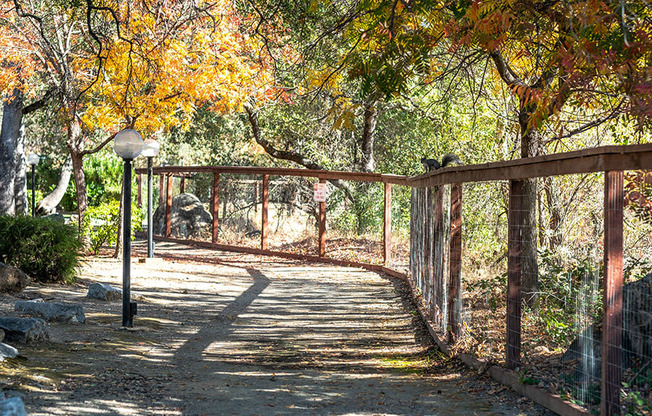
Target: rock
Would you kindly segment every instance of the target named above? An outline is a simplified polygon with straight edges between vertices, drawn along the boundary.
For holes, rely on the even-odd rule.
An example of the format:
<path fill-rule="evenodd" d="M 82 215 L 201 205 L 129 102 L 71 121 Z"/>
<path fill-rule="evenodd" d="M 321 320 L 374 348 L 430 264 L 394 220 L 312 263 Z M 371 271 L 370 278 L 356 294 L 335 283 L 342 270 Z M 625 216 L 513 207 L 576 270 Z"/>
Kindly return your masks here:
<path fill-rule="evenodd" d="M 99 283 L 93 283 L 89 285 L 87 297 L 95 299 L 110 301 L 119 300 L 122 298 L 122 290 L 114 287 L 107 284 Z"/>
<path fill-rule="evenodd" d="M 17 397 L 13 397 L 8 399 L 0 401 L 0 416 L 27 416 L 26 411 L 22 399 Z"/>
<path fill-rule="evenodd" d="M 28 301 L 20 301 L 16 302 L 14 310 L 38 316 L 49 322 L 60 322 L 81 323 L 85 323 L 85 314 L 82 306 L 77 304 L 67 305 L 68 304 L 44 302 L 37 300 L 32 300 Z"/>
<path fill-rule="evenodd" d="M 0 293 L 19 292 L 23 290 L 31 281 L 30 277 L 26 274 L 18 269 L 0 262 Z"/>
<path fill-rule="evenodd" d="M 623 286 L 622 367 L 627 369 L 634 364 L 639 368 L 652 364 L 652 273 L 641 279 Z M 602 331 L 601 324 L 597 323 L 592 327 L 585 329 L 571 344 L 561 359 L 562 363 L 580 362 L 575 372 L 575 379 L 582 380 L 588 379 L 598 382 L 601 378 L 602 340 Z"/>
<path fill-rule="evenodd" d="M 0 342 L 2 342 L 3 341 L 5 337 L 5 333 L 4 330 L 0 329 Z"/>
<path fill-rule="evenodd" d="M 49 337 L 46 326 L 45 321 L 39 318 L 19 318 L 8 317 L 4 318 L 0 318 L 0 327 L 6 332 L 6 341 L 11 342 L 26 343 L 37 342 L 48 339 Z"/>
<path fill-rule="evenodd" d="M 60 213 L 52 213 L 54 214 L 45 215 L 41 218 L 46 218 L 56 222 L 65 223 L 65 217 Z"/>
<path fill-rule="evenodd" d="M 192 237 L 197 238 L 204 236 L 210 235 L 212 227 L 212 216 L 204 207 L 201 202 L 194 194 L 184 193 L 172 197 L 171 216 L 171 234 L 173 237 L 186 238 Z M 156 210 L 153 217 L 153 230 L 156 235 L 165 235 L 165 205 L 159 205 Z"/>
<path fill-rule="evenodd" d="M 18 356 L 19 354 L 18 350 L 12 346 L 4 343 L 0 342 L 0 361 L 4 361 L 5 358 L 14 358 Z"/>

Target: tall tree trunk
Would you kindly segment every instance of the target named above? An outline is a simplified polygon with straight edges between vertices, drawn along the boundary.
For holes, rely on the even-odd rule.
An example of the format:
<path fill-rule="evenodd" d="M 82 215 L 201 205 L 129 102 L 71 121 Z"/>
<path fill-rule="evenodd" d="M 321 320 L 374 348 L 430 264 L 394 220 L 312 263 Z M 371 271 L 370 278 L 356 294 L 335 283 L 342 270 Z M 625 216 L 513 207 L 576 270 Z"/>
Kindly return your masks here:
<path fill-rule="evenodd" d="M 6 99 L 3 108 L 2 126 L 0 133 L 0 185 L 0 215 L 5 214 L 14 215 L 16 211 L 15 208 L 15 189 L 16 163 L 15 154 L 22 123 L 23 95 L 19 89 L 15 89 Z"/>
<path fill-rule="evenodd" d="M 82 238 L 82 242 L 86 243 L 86 239 L 83 233 L 83 223 L 84 215 L 88 205 L 85 179 L 85 175 L 83 169 L 84 143 L 80 123 L 76 120 L 74 112 L 70 117 L 68 124 L 68 132 L 67 145 L 69 150 L 72 163 L 73 175 L 75 183 L 78 219 L 78 226 L 80 235 Z"/>
<path fill-rule="evenodd" d="M 361 154 L 362 152 L 361 169 L 364 172 L 373 172 L 375 168 L 374 151 L 374 145 L 378 114 L 377 102 L 373 101 L 365 104 L 364 119 L 363 131 L 361 139 Z"/>
<path fill-rule="evenodd" d="M 521 289 L 523 298 L 529 306 L 534 307 L 539 295 L 538 275 L 537 230 L 537 178 L 524 180 L 523 191 L 523 226 L 521 231 L 522 247 L 522 272 Z M 540 133 L 533 127 L 529 125 L 531 113 L 527 106 L 522 106 L 519 115 L 519 121 L 521 129 L 521 158 L 536 157 L 539 153 L 540 139 Z"/>
<path fill-rule="evenodd" d="M 71 158 L 75 183 L 77 207 L 77 212 L 79 217 L 78 224 L 80 235 L 82 235 L 83 229 L 83 218 L 88 205 L 87 198 L 85 178 L 85 175 L 83 171 L 83 158 L 81 154 L 74 149 L 70 149 L 71 155 L 70 153 Z"/>
<path fill-rule="evenodd" d="M 25 131 L 24 124 L 22 121 L 18 137 L 17 139 L 15 157 L 15 181 L 14 185 L 15 195 L 15 211 L 17 215 L 23 215 L 28 213 L 27 183 L 26 176 L 25 140 Z"/>
<path fill-rule="evenodd" d="M 53 214 L 64 196 L 69 184 L 73 169 L 71 156 L 68 155 L 64 164 L 63 164 L 57 185 L 53 192 L 48 195 L 38 202 L 36 209 L 37 215 L 46 215 Z"/>

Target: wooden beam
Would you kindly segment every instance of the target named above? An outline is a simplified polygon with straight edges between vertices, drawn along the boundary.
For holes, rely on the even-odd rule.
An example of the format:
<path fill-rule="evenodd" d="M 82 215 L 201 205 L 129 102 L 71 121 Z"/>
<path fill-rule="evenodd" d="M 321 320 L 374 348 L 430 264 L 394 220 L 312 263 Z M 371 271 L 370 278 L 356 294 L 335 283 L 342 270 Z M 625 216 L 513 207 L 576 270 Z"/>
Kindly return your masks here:
<path fill-rule="evenodd" d="M 448 313 L 448 325 L 447 342 L 454 343 L 461 333 L 461 295 L 462 245 L 462 184 L 453 184 L 451 187 L 451 204 L 450 219 L 451 223 L 449 249 L 449 260 L 448 303 L 447 307 Z"/>
<path fill-rule="evenodd" d="M 388 183 L 384 183 L 384 208 L 383 215 L 384 213 L 383 230 L 383 254 L 384 264 L 387 265 L 391 262 L 391 210 L 392 198 L 391 196 L 392 184 Z"/>
<path fill-rule="evenodd" d="M 213 180 L 211 200 L 211 211 L 213 217 L 212 224 L 212 243 L 217 243 L 219 236 L 219 193 L 220 173 L 213 173 Z"/>
<path fill-rule="evenodd" d="M 173 183 L 173 179 L 172 175 L 166 175 L 167 179 L 166 198 L 165 224 L 165 236 L 170 238 L 171 232 L 171 213 L 172 203 Z"/>
<path fill-rule="evenodd" d="M 408 278 L 406 274 L 380 265 L 322 257 L 288 252 L 284 252 L 269 250 L 263 250 L 258 248 L 220 244 L 216 244 L 204 241 L 169 237 L 155 236 L 155 241 L 169 242 L 193 246 L 209 248 L 213 249 L 246 253 L 251 254 L 272 256 L 322 263 L 338 265 L 348 267 L 356 267 L 383 273 L 407 282 Z M 136 236 L 145 238 L 147 233 L 141 232 L 135 232 Z"/>
<path fill-rule="evenodd" d="M 604 290 L 602 336 L 602 346 L 601 415 L 608 416 L 620 414 L 620 395 L 622 376 L 622 314 L 623 298 L 622 294 L 623 282 L 623 228 L 624 176 L 622 171 L 610 171 L 605 173 L 604 202 L 604 222 L 605 226 L 604 243 Z"/>
<path fill-rule="evenodd" d="M 510 183 L 510 190 L 508 220 L 508 266 L 507 299 L 506 340 L 506 364 L 507 368 L 514 369 L 520 365 L 521 345 L 521 289 L 520 285 L 522 272 L 522 247 L 521 234 L 523 222 L 522 208 L 523 202 L 523 181 L 512 180 Z"/>
<path fill-rule="evenodd" d="M 165 178 L 165 174 L 160 174 L 158 175 L 159 179 L 159 200 L 158 205 L 160 206 L 164 204 L 165 198 L 164 200 Z"/>
<path fill-rule="evenodd" d="M 586 149 L 576 151 L 508 161 L 475 165 L 450 167 L 437 170 L 430 173 L 407 179 L 407 186 L 424 187 L 430 187 L 443 184 L 490 181 L 495 180 L 513 180 L 529 178 L 585 173 L 600 172 L 607 170 L 623 170 L 652 169 L 652 144 L 629 146 L 610 146 Z"/>
<path fill-rule="evenodd" d="M 279 168 L 207 166 L 176 166 L 154 167 L 154 173 L 193 173 L 206 172 L 251 175 L 264 175 L 312 177 L 321 179 L 334 180 L 338 179 L 356 181 L 389 183 L 406 186 L 421 187 L 430 187 L 445 184 L 499 180 L 512 180 L 548 176 L 608 171 L 647 169 L 652 169 L 652 144 L 625 146 L 609 146 L 586 149 L 565 153 L 476 165 L 448 167 L 415 177 L 371 173 Z M 136 173 L 146 173 L 145 169 L 137 169 Z"/>
<path fill-rule="evenodd" d="M 325 257 L 326 235 L 326 202 L 319 202 L 319 223 L 318 250 L 318 254 L 320 258 Z M 319 183 L 324 183 L 327 181 L 324 179 L 320 179 Z"/>
<path fill-rule="evenodd" d="M 268 250 L 268 221 L 269 199 L 269 181 L 270 183 L 269 175 L 263 175 L 262 188 L 262 209 L 261 232 L 261 250 Z"/>
<path fill-rule="evenodd" d="M 182 175 L 180 179 L 180 193 L 185 193 L 185 185 L 186 175 Z"/>

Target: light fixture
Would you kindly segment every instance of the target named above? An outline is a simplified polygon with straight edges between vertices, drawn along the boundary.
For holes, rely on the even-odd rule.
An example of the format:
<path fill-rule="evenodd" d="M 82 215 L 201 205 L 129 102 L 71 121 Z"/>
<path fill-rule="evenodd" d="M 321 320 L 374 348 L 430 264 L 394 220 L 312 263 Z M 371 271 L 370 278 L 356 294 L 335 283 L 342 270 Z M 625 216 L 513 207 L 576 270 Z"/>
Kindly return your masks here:
<path fill-rule="evenodd" d="M 122 327 L 133 327 L 133 317 L 137 312 L 137 304 L 130 302 L 130 283 L 131 249 L 131 188 L 132 160 L 138 156 L 143 150 L 143 141 L 141 135 L 133 129 L 125 129 L 116 134 L 114 141 L 114 152 L 124 160 L 124 174 L 123 178 L 124 188 L 124 196 L 123 205 L 124 209 L 123 222 L 123 300 L 122 323 Z"/>
<path fill-rule="evenodd" d="M 154 258 L 153 227 L 152 215 L 153 193 L 152 187 L 153 171 L 153 164 L 152 159 L 159 154 L 160 146 L 158 142 L 152 139 L 147 139 L 144 143 L 143 150 L 141 154 L 148 158 L 148 165 L 147 169 L 148 175 L 148 197 L 147 220 L 148 237 L 147 252 L 147 258 Z"/>

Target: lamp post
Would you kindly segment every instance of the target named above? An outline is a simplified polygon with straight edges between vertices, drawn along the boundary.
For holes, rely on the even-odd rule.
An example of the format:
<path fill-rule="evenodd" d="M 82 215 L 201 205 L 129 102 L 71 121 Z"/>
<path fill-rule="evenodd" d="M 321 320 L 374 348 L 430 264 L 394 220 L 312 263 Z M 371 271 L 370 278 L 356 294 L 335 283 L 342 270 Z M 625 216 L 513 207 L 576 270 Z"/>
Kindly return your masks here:
<path fill-rule="evenodd" d="M 147 255 L 148 258 L 154 258 L 153 230 L 152 217 L 153 194 L 152 185 L 153 170 L 152 163 L 153 158 L 159 153 L 160 147 L 159 143 L 152 139 L 147 139 L 144 143 L 142 154 L 143 156 L 147 157 L 148 161 L 147 170 L 148 174 L 147 205 L 147 226 L 148 232 Z"/>
<path fill-rule="evenodd" d="M 124 209 L 123 224 L 123 299 L 122 322 L 122 327 L 133 327 L 133 317 L 136 313 L 136 304 L 130 302 L 130 279 L 131 245 L 131 180 L 132 160 L 140 154 L 143 148 L 143 140 L 139 133 L 131 129 L 125 129 L 116 134 L 114 141 L 114 152 L 124 160 L 124 196 L 123 205 Z"/>
<path fill-rule="evenodd" d="M 32 169 L 31 174 L 31 183 L 32 213 L 32 217 L 35 217 L 35 166 L 39 163 L 40 159 L 39 155 L 35 154 L 30 154 L 27 158 L 27 164 L 31 166 Z"/>

